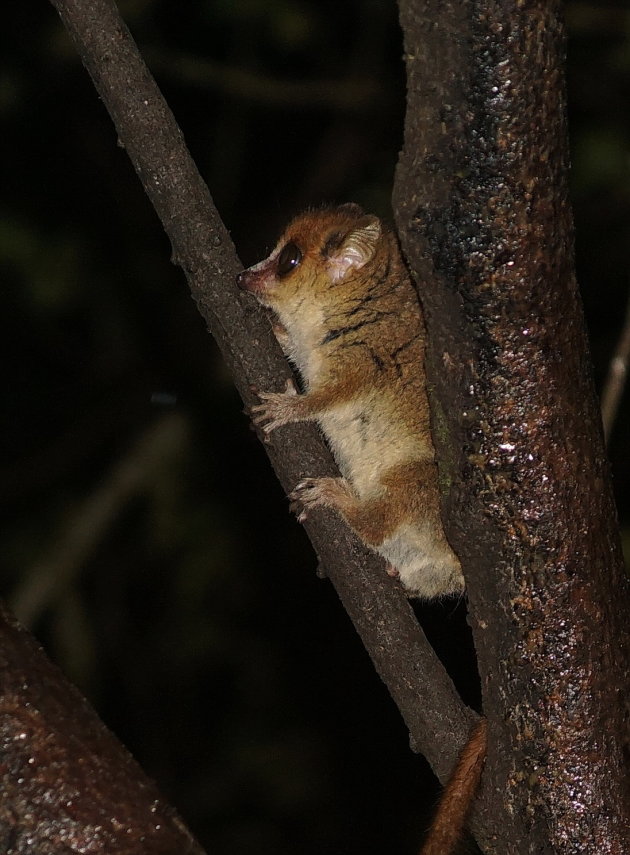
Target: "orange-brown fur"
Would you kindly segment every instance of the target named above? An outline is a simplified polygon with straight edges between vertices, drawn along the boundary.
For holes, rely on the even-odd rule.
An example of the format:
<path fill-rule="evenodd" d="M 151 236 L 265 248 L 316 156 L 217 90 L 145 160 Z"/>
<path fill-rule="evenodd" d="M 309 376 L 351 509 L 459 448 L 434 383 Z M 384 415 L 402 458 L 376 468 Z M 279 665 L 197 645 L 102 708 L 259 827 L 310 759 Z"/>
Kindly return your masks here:
<path fill-rule="evenodd" d="M 483 718 L 476 724 L 466 745 L 460 755 L 442 796 L 436 815 L 422 849 L 419 855 L 448 855 L 454 851 L 458 842 L 479 783 L 485 759 L 487 743 L 487 720 Z"/>

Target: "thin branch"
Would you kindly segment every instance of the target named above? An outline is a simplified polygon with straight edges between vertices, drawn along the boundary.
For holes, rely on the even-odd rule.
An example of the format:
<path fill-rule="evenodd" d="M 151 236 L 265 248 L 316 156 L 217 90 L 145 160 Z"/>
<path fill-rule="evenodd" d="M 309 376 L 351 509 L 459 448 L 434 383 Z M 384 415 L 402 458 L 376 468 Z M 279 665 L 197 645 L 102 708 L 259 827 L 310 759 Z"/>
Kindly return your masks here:
<path fill-rule="evenodd" d="M 630 358 L 630 299 L 629 297 L 623 327 L 613 356 L 611 360 L 604 388 L 602 394 L 601 408 L 605 439 L 609 440 L 626 383 Z"/>
<path fill-rule="evenodd" d="M 0 785 L 4 794 L 0 806 L 0 841 L 7 850 L 53 855 L 70 851 L 155 855 L 200 852 L 196 843 L 134 762 L 102 725 L 76 691 L 71 689 L 26 632 L 5 616 L 0 622 L 0 735 L 4 748 Z M 233 278 L 240 267 L 229 237 L 185 147 L 181 133 L 140 56 L 111 0 L 53 0 L 116 126 L 116 130 L 173 244 L 173 258 L 185 269 L 194 299 L 216 338 L 246 403 L 252 403 L 251 383 L 261 388 L 281 387 L 290 373 L 263 315 L 238 293 Z M 468 731 L 473 714 L 463 706 L 449 678 L 427 642 L 403 594 L 385 574 L 380 562 L 357 542 L 333 515 L 313 514 L 308 529 L 317 552 L 408 725 L 415 745 L 422 750 L 442 777 L 448 772 Z M 290 489 L 302 476 L 334 473 L 331 460 L 315 429 L 300 426 L 279 432 L 267 449 L 285 489 Z"/>
<path fill-rule="evenodd" d="M 192 85 L 216 91 L 232 99 L 246 99 L 270 106 L 286 108 L 291 107 L 314 109 L 324 108 L 347 112 L 362 112 L 375 106 L 384 96 L 383 87 L 375 80 L 368 78 L 349 77 L 341 80 L 286 80 L 226 65 L 184 53 L 152 50 L 145 52 L 146 60 L 159 77 L 166 75 L 188 86 Z"/>
<path fill-rule="evenodd" d="M 168 414 L 149 427 L 135 445 L 114 467 L 106 479 L 69 518 L 56 545 L 48 549 L 46 559 L 32 567 L 22 580 L 10 599 L 10 604 L 18 619 L 28 626 L 32 626 L 44 610 L 52 604 L 74 581 L 91 553 L 95 550 L 125 504 L 141 490 L 148 488 L 148 483 L 155 479 L 161 464 L 179 453 L 185 440 L 187 430 L 184 418 L 178 414 Z"/>
<path fill-rule="evenodd" d="M 60 15 L 115 124 L 119 136 L 171 240 L 174 260 L 185 270 L 193 296 L 218 343 L 246 405 L 253 404 L 252 386 L 265 389 L 281 388 L 291 374 L 264 316 L 234 285 L 234 275 L 241 268 L 228 235 L 187 150 L 178 127 L 111 0 L 52 0 Z M 415 746 L 424 753 L 442 778 L 452 766 L 475 714 L 462 705 L 449 677 L 424 636 L 402 591 L 384 573 L 381 561 L 363 547 L 333 513 L 314 512 L 306 528 L 316 550 L 381 675 L 403 715 Z M 266 449 L 287 493 L 303 476 L 335 473 L 331 458 L 315 427 L 298 425 L 277 431 Z"/>

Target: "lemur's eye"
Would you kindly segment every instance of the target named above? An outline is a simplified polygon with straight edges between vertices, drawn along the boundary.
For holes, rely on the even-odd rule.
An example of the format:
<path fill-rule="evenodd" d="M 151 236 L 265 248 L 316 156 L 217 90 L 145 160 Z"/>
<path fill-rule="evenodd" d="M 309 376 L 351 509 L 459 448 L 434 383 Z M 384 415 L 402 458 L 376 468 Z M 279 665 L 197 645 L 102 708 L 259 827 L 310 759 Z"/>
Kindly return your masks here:
<path fill-rule="evenodd" d="M 299 265 L 302 259 L 302 252 L 294 242 L 290 241 L 282 249 L 278 257 L 277 268 L 276 273 L 279 278 L 283 278 Z"/>

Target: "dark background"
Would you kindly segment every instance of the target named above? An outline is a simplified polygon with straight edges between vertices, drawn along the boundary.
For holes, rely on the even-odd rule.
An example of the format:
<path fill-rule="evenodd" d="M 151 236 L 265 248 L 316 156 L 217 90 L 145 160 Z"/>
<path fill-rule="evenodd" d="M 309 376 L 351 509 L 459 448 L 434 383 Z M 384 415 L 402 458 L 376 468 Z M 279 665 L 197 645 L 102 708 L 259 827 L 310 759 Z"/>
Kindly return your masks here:
<path fill-rule="evenodd" d="M 0 476 L 2 592 L 178 808 L 202 842 L 214 853 L 363 853 L 416 851 L 434 794 L 424 761 L 410 753 L 405 729 L 329 584 L 316 578 L 314 555 L 267 463 L 179 270 L 169 263 L 170 247 L 113 130 L 113 126 L 48 2 L 6 4 L 0 41 L 1 194 L 0 251 L 3 396 Z M 181 126 L 245 265 L 264 257 L 288 217 L 307 204 L 353 200 L 386 217 L 402 132 L 405 89 L 401 39 L 394 2 L 307 0 L 128 0 L 119 6 Z M 577 255 L 598 384 L 603 380 L 625 313 L 628 288 L 630 19 L 625 3 L 569 2 L 569 97 Z M 470 703 L 476 704 L 475 670 L 461 603 L 418 608 L 418 613 Z M 630 411 L 626 400 L 609 446 L 622 523 L 627 537 Z M 157 424 L 174 440 L 153 460 L 142 445 Z M 126 488 L 121 467 L 136 474 Z"/>

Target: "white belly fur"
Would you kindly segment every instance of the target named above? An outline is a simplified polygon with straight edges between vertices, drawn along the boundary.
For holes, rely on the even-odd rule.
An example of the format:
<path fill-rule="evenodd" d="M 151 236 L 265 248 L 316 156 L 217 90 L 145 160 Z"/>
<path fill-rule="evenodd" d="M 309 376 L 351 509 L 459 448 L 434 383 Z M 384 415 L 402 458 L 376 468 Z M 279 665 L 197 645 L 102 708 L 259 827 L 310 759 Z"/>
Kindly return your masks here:
<path fill-rule="evenodd" d="M 331 448 L 342 475 L 350 482 L 358 498 L 363 499 L 379 493 L 383 490 L 382 476 L 393 467 L 421 459 L 432 459 L 434 450 L 425 447 L 420 438 L 411 432 L 391 431 L 392 414 L 396 405 L 382 393 L 374 391 L 350 402 L 336 406 L 320 416 L 318 420 Z M 462 591 L 464 584 L 459 562 L 443 539 L 437 539 L 429 523 L 406 521 L 376 549 L 399 574 L 401 582 L 411 596 L 429 599 Z M 386 400 L 373 401 L 376 394 Z"/>
<path fill-rule="evenodd" d="M 436 543 L 435 536 L 428 526 L 407 523 L 400 526 L 393 535 L 384 541 L 376 550 L 399 572 L 401 582 L 410 594 L 427 599 L 458 592 L 463 589 L 464 582 L 459 563 L 446 544 Z"/>
<path fill-rule="evenodd" d="M 395 402 L 387 400 L 385 393 L 374 391 L 332 408 L 317 418 L 330 446 L 342 475 L 349 480 L 358 496 L 362 497 L 379 492 L 381 488 L 381 477 L 388 470 L 395 466 L 426 457 L 418 437 L 400 430 L 391 431 L 392 415 L 395 410 Z M 375 403 L 376 395 L 381 399 Z"/>

